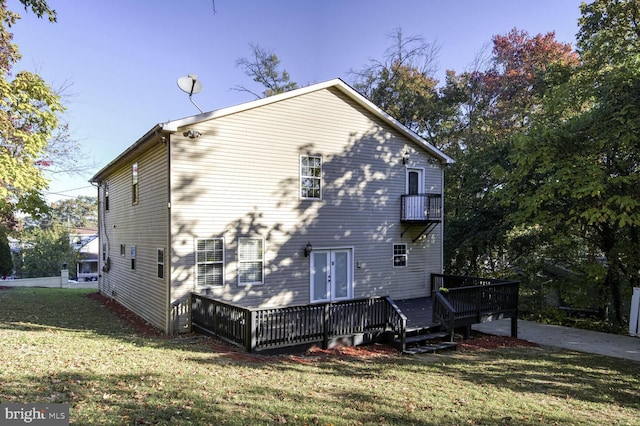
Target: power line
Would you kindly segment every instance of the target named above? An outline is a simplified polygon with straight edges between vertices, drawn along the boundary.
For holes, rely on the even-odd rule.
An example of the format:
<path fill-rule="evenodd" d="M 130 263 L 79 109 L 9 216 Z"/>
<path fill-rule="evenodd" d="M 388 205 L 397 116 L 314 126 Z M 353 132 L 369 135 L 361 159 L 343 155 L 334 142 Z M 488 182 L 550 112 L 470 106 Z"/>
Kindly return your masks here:
<path fill-rule="evenodd" d="M 44 195 L 56 195 L 68 197 L 73 198 L 74 196 L 66 194 L 66 193 L 90 188 L 94 188 L 95 190 L 95 187 L 91 185 L 87 186 L 81 187 L 55 192 L 46 191 Z"/>

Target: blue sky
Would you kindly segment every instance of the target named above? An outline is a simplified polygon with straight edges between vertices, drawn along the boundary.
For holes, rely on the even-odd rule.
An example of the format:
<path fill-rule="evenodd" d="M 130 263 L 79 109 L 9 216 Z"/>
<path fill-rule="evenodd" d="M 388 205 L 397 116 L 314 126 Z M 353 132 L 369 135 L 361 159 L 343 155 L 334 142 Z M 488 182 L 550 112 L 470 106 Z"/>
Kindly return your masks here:
<path fill-rule="evenodd" d="M 532 34 L 555 31 L 557 40 L 574 44 L 578 25 L 580 0 L 214 0 L 203 0 L 48 0 L 49 5 L 58 12 L 58 23 L 52 23 L 25 13 L 17 0 L 8 0 L 9 9 L 21 12 L 23 18 L 13 27 L 14 39 L 24 57 L 15 70 L 25 69 L 38 72 L 54 89 L 69 84 L 65 92 L 66 115 L 74 138 L 82 148 L 82 161 L 93 166 L 80 176 L 55 176 L 50 188 L 49 200 L 80 195 L 97 195 L 87 180 L 157 123 L 199 113 L 176 84 L 177 78 L 196 73 L 204 89 L 192 98 L 203 110 L 208 111 L 256 99 L 252 95 L 232 90 L 239 85 L 261 91 L 236 65 L 236 59 L 250 55 L 250 42 L 275 51 L 294 82 L 305 85 L 339 77 L 351 83 L 350 70 L 362 68 L 370 59 L 381 59 L 391 42 L 388 36 L 400 27 L 406 36 L 419 36 L 440 46 L 438 78 L 442 78 L 446 69 L 463 72 L 494 35 L 506 33 L 514 27 Z"/>

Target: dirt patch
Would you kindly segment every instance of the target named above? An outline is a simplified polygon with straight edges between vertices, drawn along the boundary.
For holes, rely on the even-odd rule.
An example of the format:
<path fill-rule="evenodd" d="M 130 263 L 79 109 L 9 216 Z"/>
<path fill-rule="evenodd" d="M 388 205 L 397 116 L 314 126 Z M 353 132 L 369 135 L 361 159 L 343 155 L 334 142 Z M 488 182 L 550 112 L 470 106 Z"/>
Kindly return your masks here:
<path fill-rule="evenodd" d="M 390 346 L 381 344 L 371 344 L 367 345 L 354 347 L 355 346 L 340 346 L 329 349 L 323 349 L 318 347 L 314 347 L 308 350 L 305 354 L 306 356 L 319 357 L 348 357 L 362 359 L 367 359 L 392 356 L 398 354 L 397 350 Z"/>
<path fill-rule="evenodd" d="M 167 337 L 162 331 L 157 329 L 129 310 L 114 300 L 105 296 L 98 292 L 87 294 L 88 298 L 98 301 L 110 310 L 112 311 L 120 318 L 131 325 L 136 331 L 146 337 L 166 338 Z"/>
<path fill-rule="evenodd" d="M 482 335 L 478 335 L 466 340 L 458 341 L 458 349 L 467 351 L 488 350 L 502 348 L 525 347 L 539 347 L 538 344 L 517 338 L 506 336 Z"/>
<path fill-rule="evenodd" d="M 8 290 L 12 288 L 11 286 L 0 286 L 0 290 Z"/>

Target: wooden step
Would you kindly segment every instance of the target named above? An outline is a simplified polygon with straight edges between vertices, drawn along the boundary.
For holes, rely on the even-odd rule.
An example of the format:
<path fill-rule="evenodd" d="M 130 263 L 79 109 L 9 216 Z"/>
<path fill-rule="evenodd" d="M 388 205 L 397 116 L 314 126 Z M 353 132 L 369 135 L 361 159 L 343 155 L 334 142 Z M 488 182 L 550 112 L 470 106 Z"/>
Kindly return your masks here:
<path fill-rule="evenodd" d="M 440 331 L 436 332 L 422 334 L 417 334 L 405 337 L 405 343 L 410 344 L 424 342 L 431 340 L 441 339 L 450 336 L 449 332 Z"/>
<path fill-rule="evenodd" d="M 441 342 L 432 344 L 417 346 L 405 349 L 404 354 L 413 355 L 427 353 L 434 353 L 441 350 L 454 350 L 458 347 L 456 342 Z"/>

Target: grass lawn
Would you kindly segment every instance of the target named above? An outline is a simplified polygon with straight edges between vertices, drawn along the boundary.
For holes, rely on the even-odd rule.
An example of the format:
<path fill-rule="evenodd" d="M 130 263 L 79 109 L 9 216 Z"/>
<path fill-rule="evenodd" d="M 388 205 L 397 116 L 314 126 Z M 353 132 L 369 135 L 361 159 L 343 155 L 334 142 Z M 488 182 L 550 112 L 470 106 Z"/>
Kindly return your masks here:
<path fill-rule="evenodd" d="M 362 351 L 358 357 L 350 355 L 359 351 L 270 356 L 248 354 L 213 339 L 192 335 L 174 338 L 146 337 L 99 302 L 85 296 L 92 290 L 17 288 L 0 290 L 0 403 L 69 403 L 72 425 L 122 425 L 145 424 L 176 425 L 476 425 L 640 425 L 640 363 L 546 348 L 518 347 L 483 350 L 460 350 L 433 355 L 405 356 L 383 351 Z"/>

